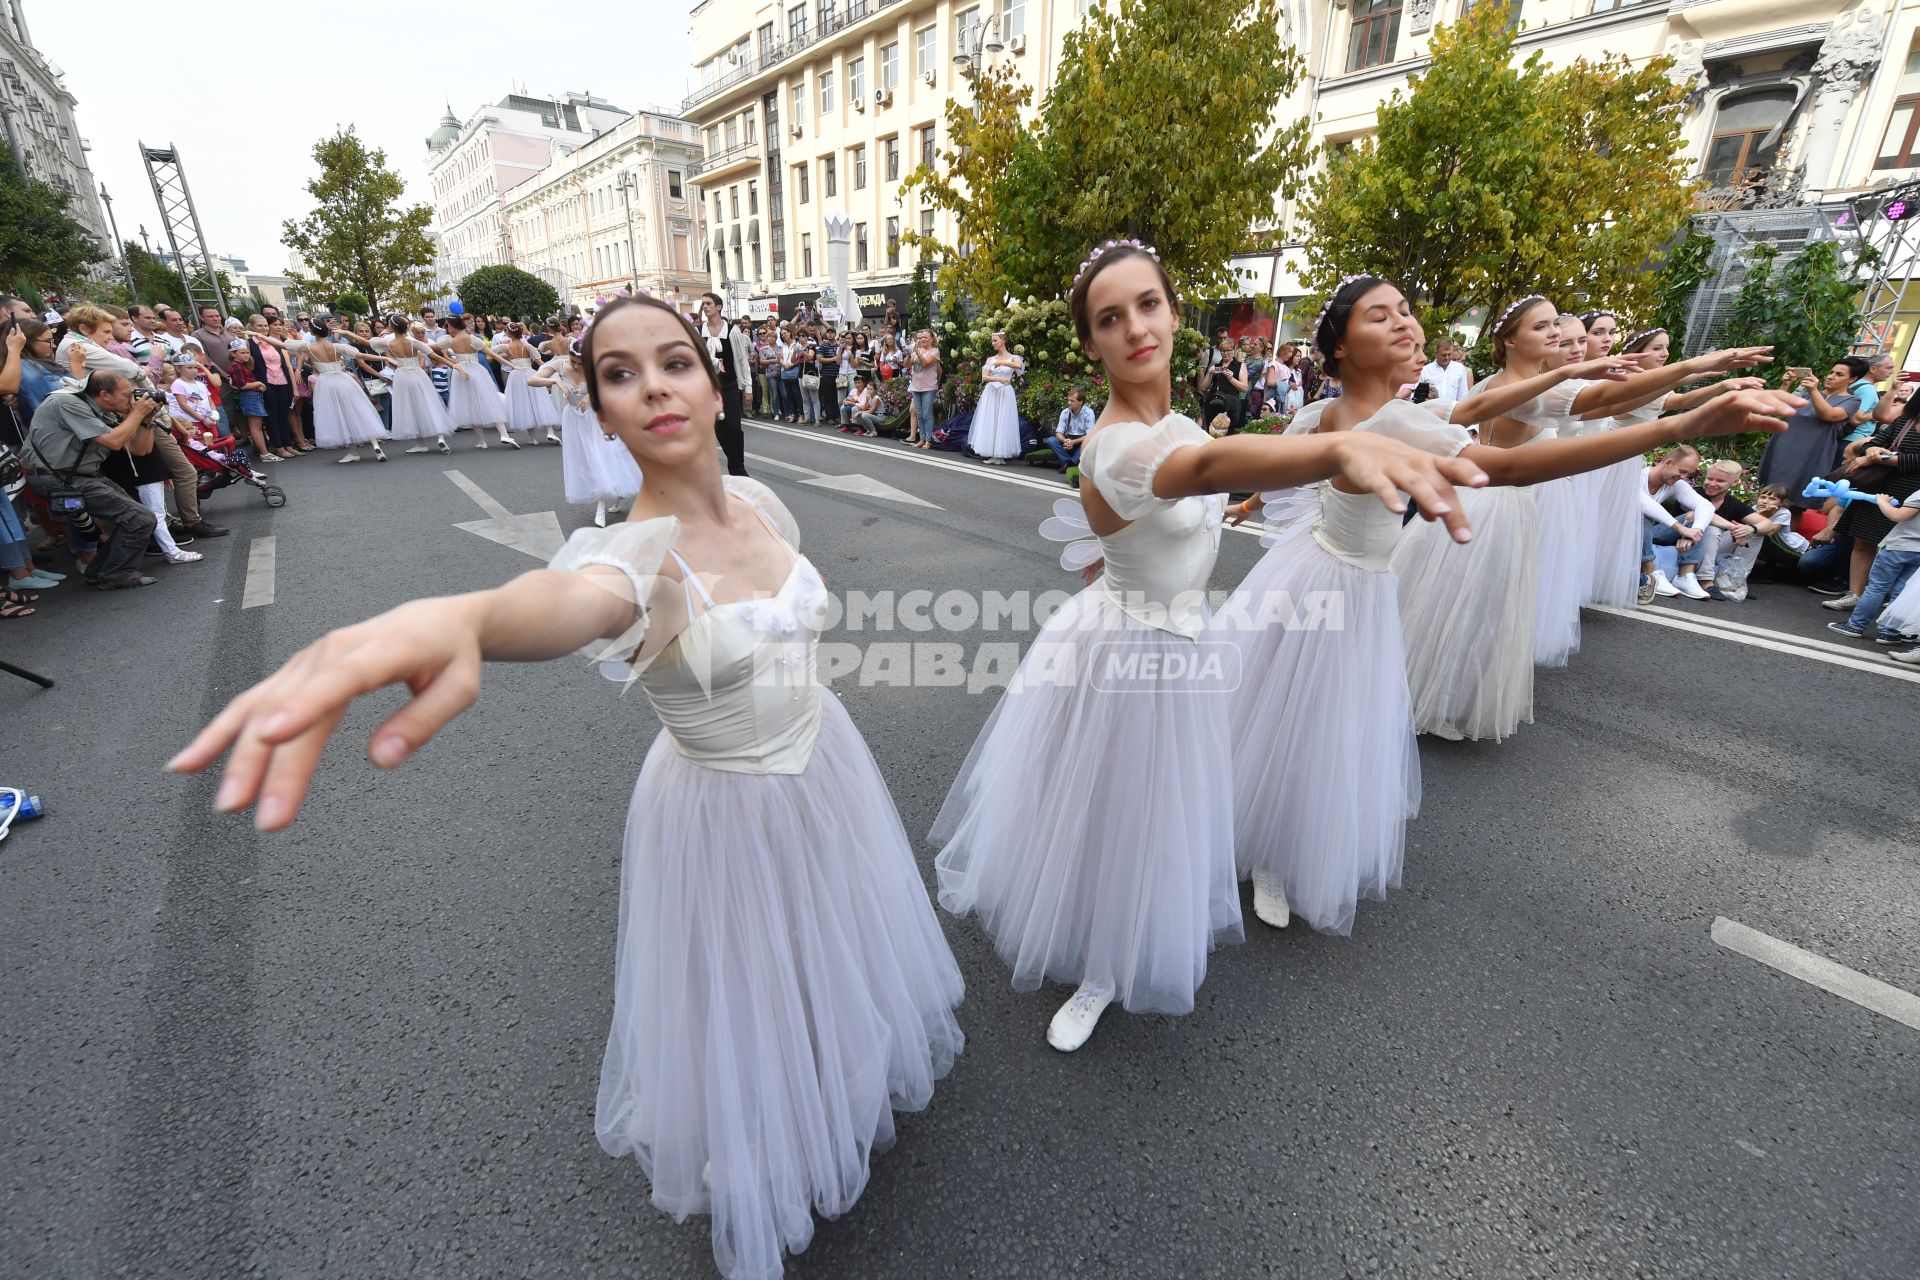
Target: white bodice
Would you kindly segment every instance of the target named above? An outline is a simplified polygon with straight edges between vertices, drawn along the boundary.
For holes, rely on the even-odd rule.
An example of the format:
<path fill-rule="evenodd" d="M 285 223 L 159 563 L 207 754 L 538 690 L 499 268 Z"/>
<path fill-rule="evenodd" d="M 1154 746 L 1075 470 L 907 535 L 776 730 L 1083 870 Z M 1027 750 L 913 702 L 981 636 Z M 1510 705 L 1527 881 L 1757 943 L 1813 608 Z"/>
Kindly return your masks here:
<path fill-rule="evenodd" d="M 512 368 L 525 371 L 531 370 L 533 361 L 529 358 L 514 358 L 507 360 L 507 364 Z"/>
<path fill-rule="evenodd" d="M 1177 448 L 1207 446 L 1213 439 L 1188 417 L 1173 413 L 1157 424 L 1114 423 L 1090 433 L 1080 464 L 1083 477 L 1093 483 L 1114 513 L 1131 522 L 1116 533 L 1099 538 L 1106 566 L 1099 581 L 1108 597 L 1128 615 L 1155 628 L 1195 639 L 1206 624 L 1206 589 L 1219 546 L 1226 497 L 1219 494 L 1168 499 L 1153 495 L 1153 480 L 1161 464 Z"/>
<path fill-rule="evenodd" d="M 479 357 L 477 352 L 456 352 L 452 354 L 456 362 L 463 365 L 473 365 L 478 363 Z"/>
<path fill-rule="evenodd" d="M 1024 364 L 1016 357 L 1006 360 L 991 358 L 983 365 L 982 376 L 985 381 L 1003 384 L 1010 384 L 1016 374 L 1022 371 Z"/>
<path fill-rule="evenodd" d="M 815 651 L 828 606 L 826 586 L 815 569 L 797 550 L 797 532 L 786 509 L 764 484 L 731 476 L 725 481 L 729 492 L 752 504 L 790 547 L 792 566 L 780 589 L 771 597 L 713 605 L 698 578 L 700 567 L 682 562 L 673 551 L 680 523 L 669 517 L 576 531 L 552 563 L 555 569 L 575 570 L 595 563 L 625 571 L 641 599 L 666 561 L 676 561 L 686 582 L 690 620 L 674 639 L 652 657 L 635 663 L 647 627 L 644 615 L 619 641 L 592 647 L 605 676 L 639 684 L 680 754 L 703 766 L 732 773 L 793 774 L 804 772 L 819 732 L 822 691 L 816 676 Z"/>
<path fill-rule="evenodd" d="M 1328 480 L 1316 485 L 1319 509 L 1310 533 L 1318 545 L 1334 557 L 1369 572 L 1385 572 L 1401 535 L 1403 519 L 1371 494 L 1353 494 L 1339 490 Z M 1441 456 L 1454 456 L 1473 441 L 1467 430 L 1448 421 L 1453 401 L 1429 401 L 1420 406 L 1395 398 L 1351 430 L 1377 433 Z M 1297 413 L 1285 434 L 1302 435 L 1313 432 L 1327 406 L 1338 401 L 1317 401 Z"/>
<path fill-rule="evenodd" d="M 312 361 L 315 374 L 322 376 L 332 374 L 338 374 L 344 372 L 344 362 L 338 361 L 316 361 Z"/>

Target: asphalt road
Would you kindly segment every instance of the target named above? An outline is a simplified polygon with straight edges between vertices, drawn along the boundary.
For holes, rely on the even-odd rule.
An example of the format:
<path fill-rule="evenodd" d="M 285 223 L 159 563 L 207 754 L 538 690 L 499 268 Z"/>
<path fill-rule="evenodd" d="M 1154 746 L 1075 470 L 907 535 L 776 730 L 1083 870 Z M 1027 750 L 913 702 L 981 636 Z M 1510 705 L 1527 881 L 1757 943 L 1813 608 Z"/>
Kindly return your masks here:
<path fill-rule="evenodd" d="M 1248 943 L 1219 952 L 1191 1017 L 1107 1017 L 1086 1050 L 1066 1058 L 1042 1039 L 1062 990 L 1018 995 L 973 922 L 942 919 L 966 977 L 968 1050 L 925 1113 L 905 1117 L 862 1202 L 788 1265 L 790 1277 L 1064 1276 L 1911 1277 L 1920 1266 L 1920 1031 L 1715 943 L 1712 922 L 1730 919 L 1907 992 L 1920 992 L 1914 734 L 1920 687 L 1868 646 L 1829 637 L 1807 593 L 1776 588 L 1746 606 L 1671 604 L 1642 618 L 1591 614 L 1572 668 L 1540 676 L 1535 723 L 1502 745 L 1422 742 L 1426 805 L 1409 838 L 1406 886 L 1340 939 L 1248 923 Z M 59 1277 L 712 1276 L 706 1219 L 677 1225 L 651 1208 L 642 1171 L 597 1149 L 591 1117 L 611 990 L 620 827 L 636 767 L 657 726 L 646 705 L 572 663 L 490 668 L 481 705 L 397 774 L 376 775 L 362 752 L 391 695 L 350 713 L 295 830 L 269 839 L 210 809 L 213 780 L 165 777 L 159 764 L 231 696 L 318 633 L 422 594 L 487 587 L 536 562 L 456 526 L 488 515 L 443 473 L 455 468 L 515 515 L 559 509 L 558 450 L 467 452 L 340 467 L 318 455 L 277 469 L 292 501 L 278 512 L 229 490 L 207 504 L 235 533 L 138 593 L 50 592 L 39 619 L 0 623 L 0 653 L 59 678 L 51 692 L 0 676 L 0 780 L 42 793 L 52 813 L 0 842 L 2 1274 Z M 988 468 L 890 445 L 751 427 L 752 467 L 795 511 L 809 553 L 835 591 L 1076 589 L 1034 529 L 1062 488 L 1054 472 Z M 918 838 L 997 694 L 837 683 Z M 273 602 L 243 609 L 252 543 L 273 536 Z M 1227 534 L 1214 586 L 1232 586 L 1260 554 L 1253 537 Z M 1031 630 L 955 636 L 968 646 L 1024 643 Z M 1730 618 L 1775 636 L 1696 630 Z"/>

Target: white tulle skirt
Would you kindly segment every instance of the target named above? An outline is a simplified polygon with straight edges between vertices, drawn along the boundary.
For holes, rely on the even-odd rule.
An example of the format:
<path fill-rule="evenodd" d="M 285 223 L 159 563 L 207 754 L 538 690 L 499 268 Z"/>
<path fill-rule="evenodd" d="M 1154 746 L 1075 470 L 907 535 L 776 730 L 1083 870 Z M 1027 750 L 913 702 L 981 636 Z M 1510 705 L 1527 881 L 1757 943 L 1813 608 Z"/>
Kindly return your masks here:
<path fill-rule="evenodd" d="M 1190 1013 L 1213 943 L 1243 938 L 1233 847 L 1231 777 L 1225 682 L 1204 671 L 1204 654 L 1222 649 L 1152 628 L 1124 614 L 1097 582 L 1065 605 L 1042 629 L 962 766 L 934 824 L 940 903 L 954 914 L 976 913 L 1020 991 L 1043 983 L 1112 982 L 1121 1005 L 1132 1012 Z"/>
<path fill-rule="evenodd" d="M 506 403 L 486 367 L 477 361 L 462 363 L 451 375 L 448 410 L 455 427 L 481 427 L 505 424 L 507 417 Z M 469 376 L 461 377 L 461 370 Z"/>
<path fill-rule="evenodd" d="M 1644 482 L 1642 459 L 1632 457 L 1595 472 L 1592 510 L 1594 549 L 1591 580 L 1584 603 L 1617 608 L 1635 607 L 1639 580 L 1642 518 L 1638 494 Z"/>
<path fill-rule="evenodd" d="M 1900 635 L 1920 636 L 1920 574 L 1915 574 L 1885 608 L 1879 618 L 1876 633 L 1880 635 Z"/>
<path fill-rule="evenodd" d="M 1008 458 L 1020 455 L 1023 451 L 1016 396 L 1010 384 L 989 381 L 983 387 L 974 415 L 968 439 L 968 450 L 981 457 Z"/>
<path fill-rule="evenodd" d="M 631 498 L 638 493 L 642 482 L 642 473 L 625 445 L 616 440 L 609 443 L 596 416 L 589 410 L 576 410 L 568 406 L 561 413 L 561 459 L 565 502 L 576 505 L 604 502 L 615 503 Z"/>
<path fill-rule="evenodd" d="M 1592 521 L 1594 492 L 1586 474 L 1546 481 L 1533 487 L 1538 513 L 1540 534 L 1533 653 L 1535 665 L 1563 667 L 1580 646 L 1580 607 L 1592 580 L 1593 546 L 1586 533 Z"/>
<path fill-rule="evenodd" d="M 504 396 L 507 408 L 507 424 L 511 430 L 518 431 L 557 426 L 559 421 L 553 396 L 544 389 L 529 386 L 531 371 L 512 366 L 507 372 Z"/>
<path fill-rule="evenodd" d="M 727 1280 L 775 1280 L 783 1254 L 808 1246 L 815 1213 L 831 1218 L 851 1208 L 867 1183 L 869 1154 L 894 1140 L 893 1112 L 923 1109 L 965 1043 L 955 1017 L 964 989 L 887 788 L 865 743 L 835 696 L 823 692 L 821 733 L 805 772 L 795 775 L 723 772 L 689 762 L 663 731 L 648 753 L 633 794 L 625 833 L 613 1014 L 596 1107 L 596 1135 L 607 1153 L 638 1159 L 652 1183 L 652 1203 L 677 1219 L 711 1213 L 714 1260 Z"/>
<path fill-rule="evenodd" d="M 1351 931 L 1358 898 L 1381 899 L 1401 882 L 1406 822 L 1418 813 L 1420 768 L 1406 678 L 1397 585 L 1392 574 L 1358 568 L 1330 554 L 1310 535 L 1285 540 L 1262 557 L 1221 612 L 1214 632 L 1240 648 L 1240 688 L 1231 698 L 1235 832 L 1239 871 L 1270 871 L 1282 876 L 1290 907 L 1317 930 L 1345 935 Z M 1297 626 L 1273 619 L 1290 609 Z"/>
<path fill-rule="evenodd" d="M 1500 740 L 1532 720 L 1534 622 L 1539 573 L 1539 519 L 1532 490 L 1523 486 L 1460 490 L 1459 497 L 1475 534 L 1469 544 L 1455 544 L 1442 523 L 1415 519 L 1406 526 L 1391 560 L 1398 580 L 1408 679 L 1417 730 L 1447 737 Z"/>
<path fill-rule="evenodd" d="M 392 436 L 397 439 L 427 439 L 452 433 L 454 428 L 446 407 L 441 401 L 428 372 L 417 364 L 398 366 L 391 388 L 393 419 Z"/>
<path fill-rule="evenodd" d="M 323 448 L 339 448 L 362 445 L 387 438 L 387 433 L 378 413 L 355 376 L 344 371 L 318 374 L 312 381 L 314 428 L 314 443 Z"/>

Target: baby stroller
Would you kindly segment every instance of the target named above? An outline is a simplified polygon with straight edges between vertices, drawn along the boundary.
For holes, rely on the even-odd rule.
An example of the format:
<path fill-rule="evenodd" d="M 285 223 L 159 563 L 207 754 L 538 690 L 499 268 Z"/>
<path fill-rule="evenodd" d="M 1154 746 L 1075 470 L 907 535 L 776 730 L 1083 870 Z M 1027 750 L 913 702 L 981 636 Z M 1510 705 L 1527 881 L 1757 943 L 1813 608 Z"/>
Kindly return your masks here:
<path fill-rule="evenodd" d="M 208 443 L 189 437 L 183 444 L 185 455 L 197 472 L 198 497 L 203 500 L 219 489 L 237 483 L 250 485 L 260 490 L 267 506 L 277 509 L 286 503 L 286 494 L 253 466 L 249 451 L 231 436 L 223 436 Z"/>

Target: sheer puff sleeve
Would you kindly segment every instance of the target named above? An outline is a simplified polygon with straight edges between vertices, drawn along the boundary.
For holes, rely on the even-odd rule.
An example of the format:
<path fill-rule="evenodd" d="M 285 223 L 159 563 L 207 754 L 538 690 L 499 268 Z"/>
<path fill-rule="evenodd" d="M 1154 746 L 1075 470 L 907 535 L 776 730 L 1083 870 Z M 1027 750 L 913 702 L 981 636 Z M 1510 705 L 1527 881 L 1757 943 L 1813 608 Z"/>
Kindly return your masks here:
<path fill-rule="evenodd" d="M 790 547 L 797 552 L 801 543 L 797 523 L 788 508 L 765 483 L 746 477 L 727 476 L 723 481 L 727 490 L 752 504 L 766 516 Z"/>
<path fill-rule="evenodd" d="M 608 528 L 583 528 L 573 533 L 548 566 L 555 571 L 576 572 L 598 566 L 619 571 L 630 583 L 634 602 L 634 620 L 617 638 L 592 641 L 580 651 L 598 664 L 604 677 L 624 682 L 634 677 L 633 661 L 645 639 L 648 622 L 646 604 L 659 577 L 661 565 L 680 534 L 680 521 L 669 516 L 653 519 L 620 523 Z"/>
<path fill-rule="evenodd" d="M 1159 497 L 1153 491 L 1154 480 L 1162 464 L 1176 449 L 1208 445 L 1213 438 L 1190 419 L 1175 413 L 1154 426 L 1138 422 L 1116 423 L 1091 434 L 1083 453 L 1082 474 L 1090 474 L 1103 499 L 1119 518 L 1135 521 L 1178 500 Z"/>

